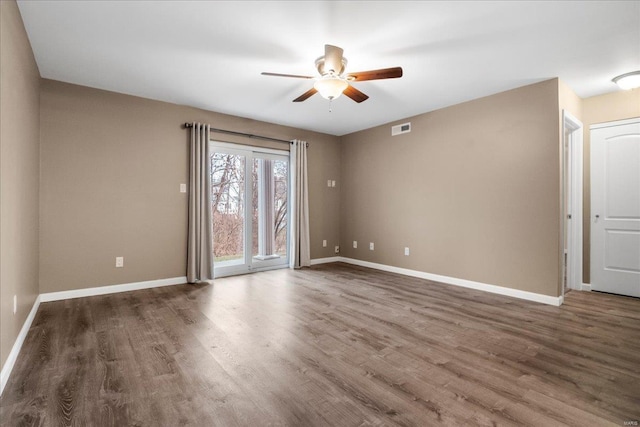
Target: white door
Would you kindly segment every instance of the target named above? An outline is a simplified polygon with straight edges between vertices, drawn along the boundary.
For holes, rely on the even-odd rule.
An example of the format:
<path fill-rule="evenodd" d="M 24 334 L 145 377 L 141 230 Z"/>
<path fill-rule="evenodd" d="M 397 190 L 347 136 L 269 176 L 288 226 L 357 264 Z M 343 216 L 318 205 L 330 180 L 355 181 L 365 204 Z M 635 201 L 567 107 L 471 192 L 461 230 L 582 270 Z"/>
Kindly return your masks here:
<path fill-rule="evenodd" d="M 640 297 L 640 119 L 634 119 L 591 126 L 591 288 L 595 290 L 631 296 Z"/>

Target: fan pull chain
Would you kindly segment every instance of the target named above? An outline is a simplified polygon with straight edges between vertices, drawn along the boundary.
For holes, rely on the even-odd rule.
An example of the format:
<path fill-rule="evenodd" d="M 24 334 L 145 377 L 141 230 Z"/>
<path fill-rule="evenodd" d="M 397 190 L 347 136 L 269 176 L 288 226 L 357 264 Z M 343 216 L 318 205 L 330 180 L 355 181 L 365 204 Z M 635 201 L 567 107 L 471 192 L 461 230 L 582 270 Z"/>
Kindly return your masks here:
<path fill-rule="evenodd" d="M 331 114 L 332 110 L 332 99 L 334 98 L 329 98 L 329 111 Z"/>

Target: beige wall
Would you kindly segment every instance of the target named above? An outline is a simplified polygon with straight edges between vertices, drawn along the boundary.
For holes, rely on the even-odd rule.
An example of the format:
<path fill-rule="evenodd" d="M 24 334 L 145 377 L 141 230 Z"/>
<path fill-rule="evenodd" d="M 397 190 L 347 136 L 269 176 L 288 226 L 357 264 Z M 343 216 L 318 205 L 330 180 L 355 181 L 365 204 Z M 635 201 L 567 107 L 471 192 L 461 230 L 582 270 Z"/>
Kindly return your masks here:
<path fill-rule="evenodd" d="M 558 80 L 553 79 L 407 119 L 413 124 L 411 133 L 394 137 L 390 135 L 390 124 L 344 136 L 342 142 L 341 242 L 343 255 L 347 257 L 555 296 L 559 289 L 559 235 L 560 225 Z M 403 256 L 404 246 L 410 247 L 411 256 Z M 375 242 L 375 251 L 368 250 L 369 242 Z M 358 240 L 358 249 L 352 249 L 352 240 Z"/>
<path fill-rule="evenodd" d="M 589 127 L 594 124 L 626 119 L 640 117 L 640 89 L 625 91 L 618 91 L 607 94 L 584 99 L 582 103 L 582 119 L 584 127 L 584 176 L 583 210 L 584 232 L 583 237 L 584 241 L 583 262 L 583 283 L 590 283 L 590 234 L 591 214 L 590 205 L 591 201 L 590 188 L 590 134 Z"/>
<path fill-rule="evenodd" d="M 333 256 L 333 248 L 339 241 L 339 190 L 325 186 L 327 179 L 339 180 L 339 138 L 332 136 L 156 101 L 43 79 L 41 97 L 41 176 L 40 293 L 184 276 L 186 267 L 187 195 L 179 192 L 179 184 L 188 182 L 188 132 L 180 127 L 186 121 L 208 122 L 215 127 L 285 139 L 299 138 L 309 142 L 309 167 L 312 259 Z M 288 145 L 236 138 L 217 134 L 217 139 L 288 149 Z M 125 268 L 115 268 L 115 256 L 125 256 Z M 322 248 L 322 239 L 328 240 L 328 248 Z"/>
<path fill-rule="evenodd" d="M 562 109 L 566 110 L 579 120 L 581 120 L 582 116 L 582 99 L 575 94 L 572 89 L 561 80 L 558 80 L 558 85 L 559 89 L 558 93 L 559 113 L 559 119 L 562 120 Z M 560 123 L 560 129 L 562 132 L 562 123 Z"/>
<path fill-rule="evenodd" d="M 11 348 L 31 309 L 38 294 L 38 226 L 39 160 L 39 74 L 17 5 L 14 1 L 0 1 L 0 296 L 0 365 L 4 366 Z M 13 295 L 17 296 L 17 314 L 13 314 Z"/>

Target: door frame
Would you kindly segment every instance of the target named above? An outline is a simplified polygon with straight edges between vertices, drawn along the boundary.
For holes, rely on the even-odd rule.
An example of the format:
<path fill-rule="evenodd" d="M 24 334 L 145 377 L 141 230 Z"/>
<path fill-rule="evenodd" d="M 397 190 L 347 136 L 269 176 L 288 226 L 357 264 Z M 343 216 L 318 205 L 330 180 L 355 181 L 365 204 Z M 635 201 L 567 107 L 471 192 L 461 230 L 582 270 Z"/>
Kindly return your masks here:
<path fill-rule="evenodd" d="M 562 278 L 567 277 L 567 287 L 572 290 L 583 290 L 583 209 L 583 155 L 584 147 L 582 122 L 563 108 L 562 115 L 563 119 L 562 136 L 562 194 L 562 233 L 561 237 L 562 243 Z M 569 137 L 567 142 L 569 161 L 565 162 L 564 140 L 568 130 Z M 567 242 L 565 242 L 565 227 L 566 219 L 568 214 L 572 214 L 567 231 Z M 564 251 L 565 245 L 567 249 L 566 273 L 565 271 Z M 571 212 L 565 212 L 565 204 L 571 206 Z M 562 282 L 560 295 L 564 296 L 565 288 Z M 566 180 L 570 182 L 569 191 L 564 190 L 568 187 Z M 564 167 L 567 162 L 568 168 Z"/>
<path fill-rule="evenodd" d="M 252 199 L 253 190 L 251 180 L 246 177 L 250 177 L 251 163 L 255 157 L 276 159 L 275 160 L 286 158 L 288 165 L 288 183 L 287 206 L 287 216 L 291 213 L 292 178 L 291 173 L 291 162 L 289 151 L 225 142 L 211 139 L 209 142 L 209 152 L 214 154 L 216 147 L 223 152 L 245 156 L 245 179 L 244 186 L 245 202 Z M 260 261 L 258 266 L 252 265 L 252 245 L 253 227 L 258 226 L 249 219 L 249 210 L 245 208 L 244 230 L 244 234 L 243 238 L 245 251 L 243 262 L 236 265 L 228 265 L 217 269 L 214 262 L 214 278 L 224 277 L 261 271 L 288 268 L 291 257 L 290 248 L 291 231 L 289 224 L 287 227 L 287 257 L 284 263 L 273 260 L 267 261 Z M 288 224 L 292 223 L 288 218 Z"/>

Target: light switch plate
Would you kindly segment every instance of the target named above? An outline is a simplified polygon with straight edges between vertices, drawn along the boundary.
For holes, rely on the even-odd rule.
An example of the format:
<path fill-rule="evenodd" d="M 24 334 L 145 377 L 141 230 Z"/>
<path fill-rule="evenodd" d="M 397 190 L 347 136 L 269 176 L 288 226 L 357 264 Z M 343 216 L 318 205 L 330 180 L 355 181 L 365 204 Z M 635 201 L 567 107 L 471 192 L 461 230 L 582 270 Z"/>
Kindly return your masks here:
<path fill-rule="evenodd" d="M 181 183 L 179 188 L 181 193 L 185 193 L 187 192 L 187 188 L 186 184 Z"/>

